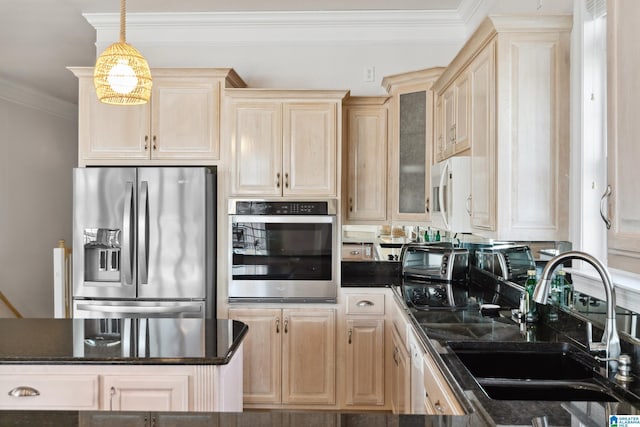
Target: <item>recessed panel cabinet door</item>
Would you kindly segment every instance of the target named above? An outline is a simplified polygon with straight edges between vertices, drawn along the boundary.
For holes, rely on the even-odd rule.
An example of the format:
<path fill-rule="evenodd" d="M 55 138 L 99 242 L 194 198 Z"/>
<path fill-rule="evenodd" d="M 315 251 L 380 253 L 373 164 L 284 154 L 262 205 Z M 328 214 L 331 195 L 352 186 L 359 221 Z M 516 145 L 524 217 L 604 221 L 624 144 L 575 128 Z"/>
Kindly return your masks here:
<path fill-rule="evenodd" d="M 335 331 L 335 310 L 313 309 L 283 309 L 283 367 L 282 402 L 286 404 L 334 404 L 336 397 Z"/>
<path fill-rule="evenodd" d="M 385 401 L 384 386 L 384 319 L 349 319 L 347 323 L 347 347 L 346 355 L 347 359 L 346 400 L 346 405 L 384 405 Z"/>
<path fill-rule="evenodd" d="M 244 404 L 276 404 L 281 402 L 281 351 L 283 328 L 280 309 L 229 309 L 229 318 L 241 321 L 248 325 L 249 331 L 244 341 L 243 386 Z"/>
<path fill-rule="evenodd" d="M 335 102 L 307 103 L 284 103 L 283 108 L 283 168 L 284 180 L 283 195 L 318 196 L 333 196 L 337 194 L 336 188 L 337 136 L 337 107 Z"/>
<path fill-rule="evenodd" d="M 219 158 L 219 127 L 220 84 L 218 80 L 210 79 L 161 78 L 154 80 L 151 102 L 152 106 L 152 130 L 151 135 L 152 159 L 173 159 L 177 157 L 181 159 L 213 160 Z"/>
<path fill-rule="evenodd" d="M 230 111 L 231 126 L 232 174 L 232 194 L 240 195 L 281 196 L 284 183 L 284 178 L 282 170 L 282 108 L 280 102 L 268 102 L 236 101 L 231 104 Z"/>
<path fill-rule="evenodd" d="M 608 266 L 640 274 L 640 199 L 638 195 L 638 165 L 640 161 L 640 143 L 638 139 L 638 111 L 640 111 L 640 76 L 638 72 L 640 61 L 636 55 L 631 52 L 637 52 L 637 28 L 640 17 L 640 2 L 613 0 L 608 0 L 607 7 L 608 67 L 607 71 L 608 87 L 608 183 L 612 190 L 608 202 L 608 212 L 603 213 L 609 217 L 611 224 L 608 234 Z"/>
<path fill-rule="evenodd" d="M 152 376 L 146 375 L 132 376 L 106 375 L 102 377 L 102 408 L 106 410 L 131 411 L 189 411 L 189 375 L 181 375 Z"/>

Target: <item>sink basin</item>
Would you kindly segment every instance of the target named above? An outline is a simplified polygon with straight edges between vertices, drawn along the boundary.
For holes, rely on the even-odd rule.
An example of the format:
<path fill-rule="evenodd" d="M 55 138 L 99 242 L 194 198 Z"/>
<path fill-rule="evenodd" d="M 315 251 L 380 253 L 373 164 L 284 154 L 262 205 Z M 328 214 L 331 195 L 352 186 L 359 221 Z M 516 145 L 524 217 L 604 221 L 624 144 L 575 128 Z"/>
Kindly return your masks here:
<path fill-rule="evenodd" d="M 469 342 L 449 343 L 454 352 L 475 378 L 491 378 L 566 380 L 574 380 L 589 379 L 593 377 L 595 372 L 593 367 L 586 364 L 578 349 L 567 343 L 499 343 L 493 342 Z"/>
<path fill-rule="evenodd" d="M 601 380 L 595 366 L 588 355 L 569 343 L 538 343 L 461 341 L 448 343 L 454 353 L 471 374 L 487 396 L 497 400 L 575 401 L 615 401 L 619 400 L 599 382 Z"/>
<path fill-rule="evenodd" d="M 489 397 L 496 400 L 523 400 L 546 401 L 589 401 L 608 402 L 619 401 L 605 388 L 592 382 L 586 381 L 531 381 L 527 380 L 526 382 L 506 380 L 507 381 L 495 381 L 483 378 L 477 380 L 485 394 Z"/>

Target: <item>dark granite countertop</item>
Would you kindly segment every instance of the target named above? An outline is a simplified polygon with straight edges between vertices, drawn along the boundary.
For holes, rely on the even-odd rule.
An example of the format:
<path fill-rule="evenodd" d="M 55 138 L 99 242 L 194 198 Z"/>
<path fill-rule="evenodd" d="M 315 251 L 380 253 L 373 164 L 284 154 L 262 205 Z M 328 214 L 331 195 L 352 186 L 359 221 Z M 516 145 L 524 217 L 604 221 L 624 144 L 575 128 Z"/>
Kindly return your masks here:
<path fill-rule="evenodd" d="M 476 307 L 472 309 L 451 311 L 422 311 L 407 307 L 400 287 L 396 286 L 392 288 L 397 300 L 402 303 L 413 325 L 425 347 L 434 358 L 460 400 L 467 403 L 487 425 L 531 425 L 535 419 L 545 419 L 548 425 L 567 426 L 593 408 L 584 405 L 600 405 L 595 411 L 610 411 L 614 414 L 635 414 L 640 406 L 640 385 L 635 382 L 628 386 L 623 386 L 603 376 L 601 381 L 620 398 L 622 402 L 579 402 L 496 400 L 489 398 L 451 348 L 454 342 L 476 343 L 484 344 L 493 342 L 518 346 L 526 345 L 530 342 L 545 343 L 569 342 L 580 350 L 585 348 L 583 341 L 586 336 L 584 323 L 567 313 L 559 312 L 557 321 L 542 320 L 532 325 L 520 325 L 512 319 L 510 309 L 499 311 L 492 316 L 482 316 Z M 594 327 L 594 337 L 602 333 Z M 633 354 L 634 348 L 626 348 Z"/>
<path fill-rule="evenodd" d="M 146 319 L 34 319 L 0 319 L 0 364 L 191 364 L 220 365 L 229 363 L 248 330 L 244 323 L 225 319 L 152 318 Z"/>

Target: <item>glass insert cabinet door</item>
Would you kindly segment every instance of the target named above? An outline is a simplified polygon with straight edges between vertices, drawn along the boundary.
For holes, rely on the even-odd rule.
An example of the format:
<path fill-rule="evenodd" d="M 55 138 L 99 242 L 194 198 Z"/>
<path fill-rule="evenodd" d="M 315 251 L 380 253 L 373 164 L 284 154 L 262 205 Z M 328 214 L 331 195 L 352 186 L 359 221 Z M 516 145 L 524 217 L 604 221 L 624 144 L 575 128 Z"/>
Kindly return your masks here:
<path fill-rule="evenodd" d="M 413 92 L 401 93 L 398 97 L 399 106 L 397 123 L 398 127 L 397 179 L 398 185 L 395 216 L 399 219 L 406 219 L 429 220 L 429 187 L 427 165 L 430 161 L 429 148 L 431 122 L 429 118 L 431 113 L 428 100 L 431 95 L 426 89 Z"/>

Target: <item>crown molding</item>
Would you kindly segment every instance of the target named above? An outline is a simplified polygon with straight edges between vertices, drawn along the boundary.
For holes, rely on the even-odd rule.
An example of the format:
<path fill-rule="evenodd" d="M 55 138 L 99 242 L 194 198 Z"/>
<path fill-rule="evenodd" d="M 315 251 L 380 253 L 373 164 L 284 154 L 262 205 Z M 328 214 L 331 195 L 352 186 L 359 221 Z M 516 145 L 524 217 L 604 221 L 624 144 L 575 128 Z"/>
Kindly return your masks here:
<path fill-rule="evenodd" d="M 20 105 L 38 110 L 67 120 L 76 120 L 78 113 L 77 106 L 68 102 L 19 84 L 10 81 L 0 77 L 0 99 L 8 101 Z"/>
<path fill-rule="evenodd" d="M 415 42 L 464 41 L 466 29 L 457 11 L 445 10 L 369 10 L 365 11 L 301 11 L 174 13 L 127 13 L 127 39 L 133 44 L 157 45 L 271 43 L 276 42 L 286 44 L 308 43 Z M 119 14 L 109 13 L 85 13 L 84 17 L 96 30 L 98 46 L 107 46 L 119 38 Z M 481 0 L 464 0 L 473 3 Z"/>

